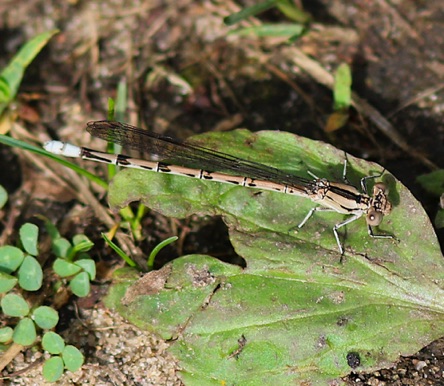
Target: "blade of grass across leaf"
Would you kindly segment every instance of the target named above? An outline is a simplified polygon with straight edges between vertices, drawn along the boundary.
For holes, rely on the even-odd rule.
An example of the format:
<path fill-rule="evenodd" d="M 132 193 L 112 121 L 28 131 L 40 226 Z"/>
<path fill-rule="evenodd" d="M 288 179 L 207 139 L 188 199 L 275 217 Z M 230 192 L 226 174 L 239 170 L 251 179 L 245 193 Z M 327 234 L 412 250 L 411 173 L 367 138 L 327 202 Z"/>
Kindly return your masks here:
<path fill-rule="evenodd" d="M 71 169 L 77 173 L 87 178 L 91 181 L 106 189 L 109 185 L 104 181 L 95 175 L 87 171 L 75 164 L 70 162 L 65 159 L 48 152 L 42 148 L 31 145 L 27 143 L 10 137 L 5 135 L 0 135 L 0 143 L 13 147 L 32 152 L 33 153 L 45 156 L 56 161 L 62 165 L 67 167 Z"/>
<path fill-rule="evenodd" d="M 294 228 L 315 204 L 304 198 L 169 175 L 132 170 L 125 170 L 118 174 L 110 185 L 109 198 L 111 206 L 115 208 L 140 199 L 149 207 L 169 216 L 184 217 L 192 214 L 221 215 L 228 226 L 231 241 L 236 251 L 246 262 L 246 269 L 223 263 L 209 256 L 193 255 L 174 260 L 164 285 L 149 295 L 138 296 L 123 307 L 119 299 L 129 284 L 127 279 L 117 282 L 107 302 L 136 324 L 168 339 L 177 338 L 170 350 L 179 359 L 183 379 L 189 384 L 290 384 L 309 380 L 314 384 L 326 384 L 352 371 L 348 359 L 351 353 L 360 357 L 359 370 L 366 371 L 390 365 L 400 355 L 410 355 L 444 333 L 444 262 L 435 233 L 425 212 L 406 188 L 387 173 L 382 178 L 390 188 L 393 211 L 380 226 L 380 231 L 394 234 L 401 241 L 372 239 L 368 237 L 364 218 L 349 225 L 341 233 L 345 238 L 346 254 L 341 264 L 331 227 L 345 218 L 337 213 L 318 213 L 297 233 Z M 201 145 L 273 166 L 307 178 L 307 169 L 318 176 L 340 181 L 344 158 L 343 152 L 322 143 L 279 132 L 263 132 L 252 134 L 244 129 L 228 133 L 212 133 L 195 139 Z M 380 173 L 380 166 L 348 156 L 350 181 L 357 183 L 362 176 Z"/>

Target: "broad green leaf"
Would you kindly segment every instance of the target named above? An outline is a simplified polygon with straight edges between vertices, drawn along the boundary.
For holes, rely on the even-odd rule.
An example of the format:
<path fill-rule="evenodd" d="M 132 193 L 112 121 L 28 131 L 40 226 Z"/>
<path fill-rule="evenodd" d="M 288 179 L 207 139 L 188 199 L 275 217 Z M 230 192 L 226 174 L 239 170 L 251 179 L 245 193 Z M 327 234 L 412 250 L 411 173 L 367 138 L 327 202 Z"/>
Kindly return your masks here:
<path fill-rule="evenodd" d="M 8 65 L 0 74 L 0 97 L 1 95 L 0 104 L 0 115 L 6 106 L 14 99 L 16 95 L 26 69 L 35 57 L 47 43 L 49 40 L 59 30 L 51 30 L 35 37 L 23 46 Z"/>
<path fill-rule="evenodd" d="M 166 215 L 181 218 L 195 213 L 203 215 L 221 215 L 228 226 L 231 241 L 236 251 L 246 262 L 246 269 L 241 269 L 204 256 L 188 256 L 176 260 L 163 271 L 152 271 L 142 286 L 125 297 L 125 307 L 117 301 L 131 282 L 130 276 L 121 276 L 122 282 L 114 287 L 109 299 L 126 317 L 142 327 L 158 333 L 165 338 L 178 338 L 170 348 L 180 362 L 183 378 L 189 384 L 292 384 L 309 380 L 314 384 L 326 384 L 350 372 L 347 355 L 360 355 L 359 371 L 368 371 L 387 366 L 401 355 L 410 355 L 444 333 L 444 262 L 437 239 L 426 213 L 406 188 L 386 172 L 382 178 L 389 187 L 393 211 L 380 225 L 378 232 L 394 234 L 400 240 L 373 239 L 368 236 L 363 217 L 339 230 L 347 252 L 341 261 L 332 231 L 333 225 L 344 220 L 345 216 L 332 212 L 318 212 L 296 233 L 295 228 L 314 205 L 310 200 L 299 197 L 182 177 L 126 169 L 115 176 L 109 192 L 110 205 L 115 208 L 140 198 L 145 205 Z M 244 129 L 229 133 L 214 133 L 194 139 L 201 145 L 266 164 L 306 178 L 308 170 L 321 178 L 340 181 L 343 169 L 344 153 L 328 145 L 286 133 L 270 132 L 250 133 Z M 348 179 L 357 185 L 362 176 L 379 174 L 381 166 L 347 156 L 349 162 Z"/>
<path fill-rule="evenodd" d="M 35 322 L 40 328 L 45 329 L 49 329 L 54 328 L 57 324 L 59 320 L 59 316 L 57 311 L 50 307 L 46 306 L 40 306 L 33 311 L 33 318 Z"/>
<path fill-rule="evenodd" d="M 23 251 L 16 247 L 7 245 L 0 247 L 0 271 L 4 272 L 9 274 L 17 270 L 17 268 L 21 265 L 23 261 L 25 256 Z"/>
<path fill-rule="evenodd" d="M 37 248 L 39 230 L 36 224 L 26 223 L 21 226 L 19 231 L 20 237 L 21 242 L 25 251 L 31 255 L 37 256 L 38 252 L 38 246 Z"/>
<path fill-rule="evenodd" d="M 106 301 L 108 307 L 112 307 L 128 316 L 132 322 L 140 327 L 159 334 L 165 339 L 170 339 L 177 334 L 177 325 L 185 324 L 193 314 L 198 313 L 205 301 L 221 283 L 218 274 L 230 276 L 240 275 L 242 271 L 240 267 L 225 264 L 216 259 L 201 255 L 195 255 L 175 260 L 172 272 L 169 265 L 158 271 L 152 271 L 145 276 L 146 283 L 151 283 L 151 296 L 140 296 L 123 304 L 120 301 L 127 288 L 134 283 L 139 275 L 137 271 L 128 269 L 120 270 L 115 278 L 116 284 L 112 289 Z M 152 312 L 151 308 L 156 300 L 159 307 L 156 317 Z M 170 289 L 164 291 L 163 284 L 158 287 L 158 283 L 162 283 L 168 279 L 168 284 L 164 284 Z M 133 287 L 136 294 L 138 294 L 137 287 Z M 126 296 L 131 297 L 128 292 Z M 180 291 L 173 290 L 173 287 Z"/>
<path fill-rule="evenodd" d="M 66 368 L 70 371 L 74 372 L 78 370 L 83 365 L 84 361 L 84 357 L 82 353 L 75 347 L 71 345 L 67 345 L 64 349 L 62 355 L 63 360 Z"/>
<path fill-rule="evenodd" d="M 60 379 L 63 373 L 64 369 L 64 364 L 62 358 L 58 356 L 54 356 L 56 357 L 52 357 L 46 361 L 45 362 L 43 366 L 42 374 L 46 381 L 51 382 L 55 382 Z"/>
<path fill-rule="evenodd" d="M 65 347 L 65 343 L 63 338 L 58 334 L 54 332 L 50 331 L 46 333 L 45 333 L 42 339 L 42 347 L 51 354 L 54 355 L 58 354 L 57 355 L 62 353 Z"/>
<path fill-rule="evenodd" d="M 14 330 L 13 335 L 13 341 L 17 344 L 23 345 L 24 346 L 28 346 L 34 343 L 37 337 L 36 332 L 35 326 L 33 322 L 30 318 L 24 318 L 19 321 Z"/>
<path fill-rule="evenodd" d="M 29 255 L 25 257 L 25 258 L 18 271 L 18 275 L 19 283 L 20 287 L 28 291 L 35 291 L 39 290 L 42 284 L 43 276 L 43 272 L 41 267 L 37 259 Z"/>
<path fill-rule="evenodd" d="M 16 294 L 7 294 L 2 298 L 1 303 L 2 310 L 5 315 L 13 317 L 21 317 L 26 316 L 29 312 L 29 306 L 25 299 L 21 296 Z"/>

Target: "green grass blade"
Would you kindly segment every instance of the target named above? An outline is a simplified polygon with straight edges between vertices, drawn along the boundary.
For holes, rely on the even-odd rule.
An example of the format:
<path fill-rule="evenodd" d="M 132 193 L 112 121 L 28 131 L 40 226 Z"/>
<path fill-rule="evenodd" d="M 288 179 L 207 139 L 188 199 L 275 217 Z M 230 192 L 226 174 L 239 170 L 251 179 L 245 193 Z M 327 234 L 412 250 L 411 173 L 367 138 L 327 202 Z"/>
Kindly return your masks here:
<path fill-rule="evenodd" d="M 77 173 L 87 178 L 91 181 L 106 189 L 108 188 L 108 184 L 104 181 L 95 175 L 87 171 L 75 164 L 70 162 L 63 158 L 57 156 L 45 150 L 44 149 L 10 137 L 5 135 L 0 135 L 0 143 L 13 147 L 32 152 L 33 153 L 45 156 L 57 162 L 62 165 L 67 167 L 71 169 Z"/>
<path fill-rule="evenodd" d="M 271 8 L 275 6 L 278 0 L 267 0 L 255 5 L 247 7 L 236 13 L 228 16 L 224 19 L 224 23 L 229 26 L 237 23 L 249 17 L 254 16 Z"/>
<path fill-rule="evenodd" d="M 110 239 L 109 239 L 105 233 L 101 233 L 102 236 L 108 245 L 131 267 L 136 267 L 137 265 L 127 254 Z"/>
<path fill-rule="evenodd" d="M 58 32 L 58 30 L 52 30 L 41 34 L 32 39 L 23 46 L 4 70 L 0 74 L 0 115 L 6 107 L 15 97 L 19 88 L 25 71 L 31 62 L 47 43 L 52 36 Z"/>
<path fill-rule="evenodd" d="M 164 240 L 157 245 L 151 252 L 147 261 L 147 265 L 149 272 L 153 269 L 155 257 L 156 257 L 160 250 L 169 244 L 177 240 L 179 238 L 176 236 L 172 236 L 165 240 Z"/>

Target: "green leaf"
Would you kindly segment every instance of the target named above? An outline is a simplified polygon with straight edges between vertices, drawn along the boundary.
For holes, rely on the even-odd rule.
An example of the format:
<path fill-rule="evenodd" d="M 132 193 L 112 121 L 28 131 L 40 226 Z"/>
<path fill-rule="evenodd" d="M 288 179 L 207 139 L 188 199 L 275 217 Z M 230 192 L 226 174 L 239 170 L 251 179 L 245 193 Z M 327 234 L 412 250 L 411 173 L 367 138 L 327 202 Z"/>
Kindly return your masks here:
<path fill-rule="evenodd" d="M 301 35 L 305 32 L 306 28 L 305 26 L 300 24 L 286 23 L 282 23 L 278 24 L 261 24 L 257 26 L 243 28 L 238 30 L 231 31 L 230 34 L 234 34 L 242 36 L 254 35 L 260 37 L 296 37 Z"/>
<path fill-rule="evenodd" d="M 33 318 L 35 322 L 40 328 L 45 329 L 50 329 L 54 328 L 57 324 L 59 320 L 58 312 L 52 308 L 47 306 L 40 306 L 33 311 Z"/>
<path fill-rule="evenodd" d="M 16 277 L 10 275 L 0 271 L 0 294 L 2 294 L 10 291 L 16 284 L 18 280 Z"/>
<path fill-rule="evenodd" d="M 74 372 L 80 369 L 84 362 L 84 357 L 80 351 L 75 347 L 71 345 L 67 345 L 64 349 L 62 355 L 63 360 L 66 368 L 70 371 Z"/>
<path fill-rule="evenodd" d="M 17 270 L 17 268 L 21 265 L 23 261 L 25 256 L 22 250 L 13 246 L 7 246 L 9 245 L 0 247 L 0 271 L 4 272 L 9 274 Z"/>
<path fill-rule="evenodd" d="M 305 23 L 309 22 L 311 18 L 310 14 L 307 13 L 296 7 L 293 2 L 286 0 L 265 0 L 267 1 L 260 2 L 249 7 L 245 7 L 240 11 L 225 18 L 224 19 L 224 23 L 229 26 L 237 23 L 250 17 L 255 16 L 273 7 L 277 7 L 282 13 L 290 19 L 297 22 L 301 23 Z"/>
<path fill-rule="evenodd" d="M 1 83 L 0 90 L 2 89 L 0 103 L 0 115 L 6 106 L 14 99 L 16 95 L 26 69 L 35 57 L 41 50 L 45 46 L 48 41 L 59 30 L 50 30 L 52 31 L 45 32 L 35 37 L 24 45 L 9 64 L 0 74 Z"/>
<path fill-rule="evenodd" d="M 45 226 L 46 230 L 50 236 L 52 241 L 53 240 L 60 238 L 61 236 L 56 226 L 47 218 L 41 215 L 38 217 L 40 218 L 45 222 Z"/>
<path fill-rule="evenodd" d="M 101 234 L 104 239 L 109 246 L 130 266 L 135 268 L 136 264 L 120 247 L 119 247 L 110 239 L 108 237 L 105 233 L 102 232 Z"/>
<path fill-rule="evenodd" d="M 351 92 L 352 79 L 351 70 L 347 63 L 342 63 L 338 68 L 335 75 L 335 80 L 333 92 L 334 92 L 334 110 L 343 110 L 349 108 L 351 103 L 351 98 L 352 90 Z"/>
<path fill-rule="evenodd" d="M 8 200 L 8 194 L 4 187 L 1 184 L 0 187 L 0 209 L 2 209 Z"/>
<path fill-rule="evenodd" d="M 115 118 L 115 102 L 113 98 L 108 98 L 108 110 L 107 119 L 110 120 L 114 120 Z"/>
<path fill-rule="evenodd" d="M 129 286 L 127 277 L 113 287 L 110 297 L 123 315 L 141 327 L 175 340 L 170 349 L 180 362 L 183 380 L 203 384 L 296 384 L 305 381 L 322 384 L 335 381 L 351 371 L 346 358 L 350 352 L 358 353 L 361 358 L 360 371 L 369 371 L 386 366 L 402 355 L 410 355 L 444 334 L 444 260 L 430 220 L 420 204 L 405 187 L 386 172 L 382 179 L 390 188 L 389 198 L 393 205 L 392 213 L 383 220 L 378 233 L 391 233 L 400 240 L 373 239 L 368 236 L 364 217 L 339 230 L 347 251 L 341 261 L 331 227 L 347 218 L 337 213 L 318 212 L 298 231 L 293 230 L 315 204 L 302 197 L 177 176 L 131 170 L 118 173 L 110 187 L 109 200 L 113 209 L 139 198 L 147 206 L 166 215 L 178 218 L 196 213 L 202 215 L 221 215 L 228 227 L 231 241 L 237 253 L 246 260 L 246 268 L 242 269 L 205 256 L 188 256 L 176 260 L 162 271 L 151 271 L 137 290 L 126 296 L 124 306 L 115 300 Z M 307 170 L 322 178 L 341 181 L 344 153 L 328 145 L 280 132 L 263 132 L 252 134 L 244 129 L 228 133 L 212 133 L 194 140 L 203 146 L 249 159 L 307 178 Z M 381 166 L 348 156 L 348 179 L 358 185 L 360 177 L 380 173 Z"/>
<path fill-rule="evenodd" d="M 65 343 L 63 338 L 58 334 L 54 332 L 50 331 L 46 333 L 45 333 L 42 339 L 42 345 L 43 349 L 47 351 L 51 354 L 53 355 L 57 355 L 62 353 L 65 347 Z"/>
<path fill-rule="evenodd" d="M 35 341 L 37 336 L 36 333 L 35 325 L 30 318 L 24 318 L 19 321 L 14 330 L 13 335 L 13 339 L 14 343 L 26 346 L 32 345 Z"/>
<path fill-rule="evenodd" d="M 24 223 L 20 228 L 19 232 L 20 236 L 20 240 L 23 246 L 25 251 L 31 255 L 36 256 L 38 253 L 38 237 L 39 231 L 38 227 L 34 224 L 30 223 Z"/>
<path fill-rule="evenodd" d="M 21 296 L 16 294 L 6 294 L 1 301 L 1 305 L 3 313 L 8 316 L 13 317 L 22 317 L 28 315 L 30 309 L 28 304 L 25 299 Z"/>
<path fill-rule="evenodd" d="M 343 110 L 338 110 L 334 112 L 329 116 L 325 126 L 324 129 L 327 133 L 337 130 L 342 127 L 348 122 L 349 118 L 349 112 L 348 108 Z"/>
<path fill-rule="evenodd" d="M 7 343 L 11 341 L 12 339 L 13 334 L 13 330 L 11 327 L 7 326 L 8 327 L 4 327 L 0 328 L 0 342 L 3 343 Z"/>
<path fill-rule="evenodd" d="M 62 358 L 58 356 L 54 356 L 56 357 L 51 357 L 50 359 L 46 360 L 43 366 L 42 374 L 46 381 L 51 382 L 55 382 L 60 379 L 63 374 L 64 366 Z"/>
<path fill-rule="evenodd" d="M 11 99 L 11 90 L 6 80 L 0 75 L 0 109 L 4 108 L 4 107 Z"/>
<path fill-rule="evenodd" d="M 91 241 L 89 239 L 86 235 L 80 234 L 73 237 L 73 241 L 74 249 L 76 253 L 89 251 L 94 245 L 95 244 Z"/>
<path fill-rule="evenodd" d="M 416 178 L 416 180 L 425 190 L 434 195 L 439 196 L 444 193 L 444 169 L 440 169 L 427 174 L 421 175 Z"/>
<path fill-rule="evenodd" d="M 18 275 L 19 283 L 20 287 L 28 291 L 36 291 L 40 289 L 42 284 L 43 276 L 43 272 L 41 267 L 38 261 L 33 257 L 28 255 L 25 258 L 18 271 Z"/>
<path fill-rule="evenodd" d="M 71 290 L 76 296 L 80 297 L 84 297 L 88 295 L 90 290 L 90 282 L 88 273 L 84 272 L 81 272 L 75 276 L 70 282 L 70 286 Z"/>
<path fill-rule="evenodd" d="M 311 20 L 311 15 L 308 13 L 295 6 L 294 2 L 290 1 L 283 0 L 279 0 L 276 5 L 278 8 L 285 16 L 294 21 L 302 23 L 307 23 Z"/>
<path fill-rule="evenodd" d="M 149 256 L 147 260 L 147 264 L 148 270 L 152 270 L 154 266 L 154 264 L 155 258 L 160 251 L 162 249 L 166 246 L 179 239 L 178 238 L 177 236 L 172 236 L 161 242 L 153 249 Z"/>
<path fill-rule="evenodd" d="M 89 280 L 94 280 L 96 275 L 96 270 L 95 261 L 91 259 L 80 259 L 75 262 L 75 264 L 82 268 L 88 275 L 89 276 Z"/>
<path fill-rule="evenodd" d="M 63 238 L 59 238 L 54 240 L 53 241 L 52 246 L 52 250 L 55 255 L 59 257 L 67 258 L 70 254 L 72 249 L 72 246 L 68 239 Z"/>
<path fill-rule="evenodd" d="M 62 277 L 68 277 L 80 272 L 81 268 L 80 266 L 70 262 L 64 259 L 59 258 L 57 259 L 56 259 L 53 265 L 53 270 L 54 268 L 55 273 Z"/>
<path fill-rule="evenodd" d="M 252 16 L 256 16 L 256 15 L 269 9 L 275 6 L 278 0 L 266 0 L 249 7 L 247 7 L 236 13 L 228 16 L 224 18 L 224 23 L 229 26 L 237 23 Z"/>

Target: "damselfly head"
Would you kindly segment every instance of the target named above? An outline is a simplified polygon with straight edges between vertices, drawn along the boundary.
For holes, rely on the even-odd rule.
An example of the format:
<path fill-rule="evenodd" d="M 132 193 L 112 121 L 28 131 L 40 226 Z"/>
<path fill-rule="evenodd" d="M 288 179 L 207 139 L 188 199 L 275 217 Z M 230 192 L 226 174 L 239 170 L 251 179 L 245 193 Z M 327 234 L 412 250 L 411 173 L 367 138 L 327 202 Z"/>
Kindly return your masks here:
<path fill-rule="evenodd" d="M 374 185 L 373 190 L 373 203 L 372 207 L 376 210 L 384 215 L 390 214 L 392 209 L 392 205 L 388 199 L 388 188 L 383 182 L 379 182 Z"/>
<path fill-rule="evenodd" d="M 385 184 L 381 182 L 377 182 L 373 187 L 373 195 L 370 202 L 369 209 L 367 212 L 366 219 L 367 224 L 371 226 L 378 226 L 382 222 L 384 215 L 390 214 L 392 207 L 390 202 L 387 197 L 388 190 Z"/>

